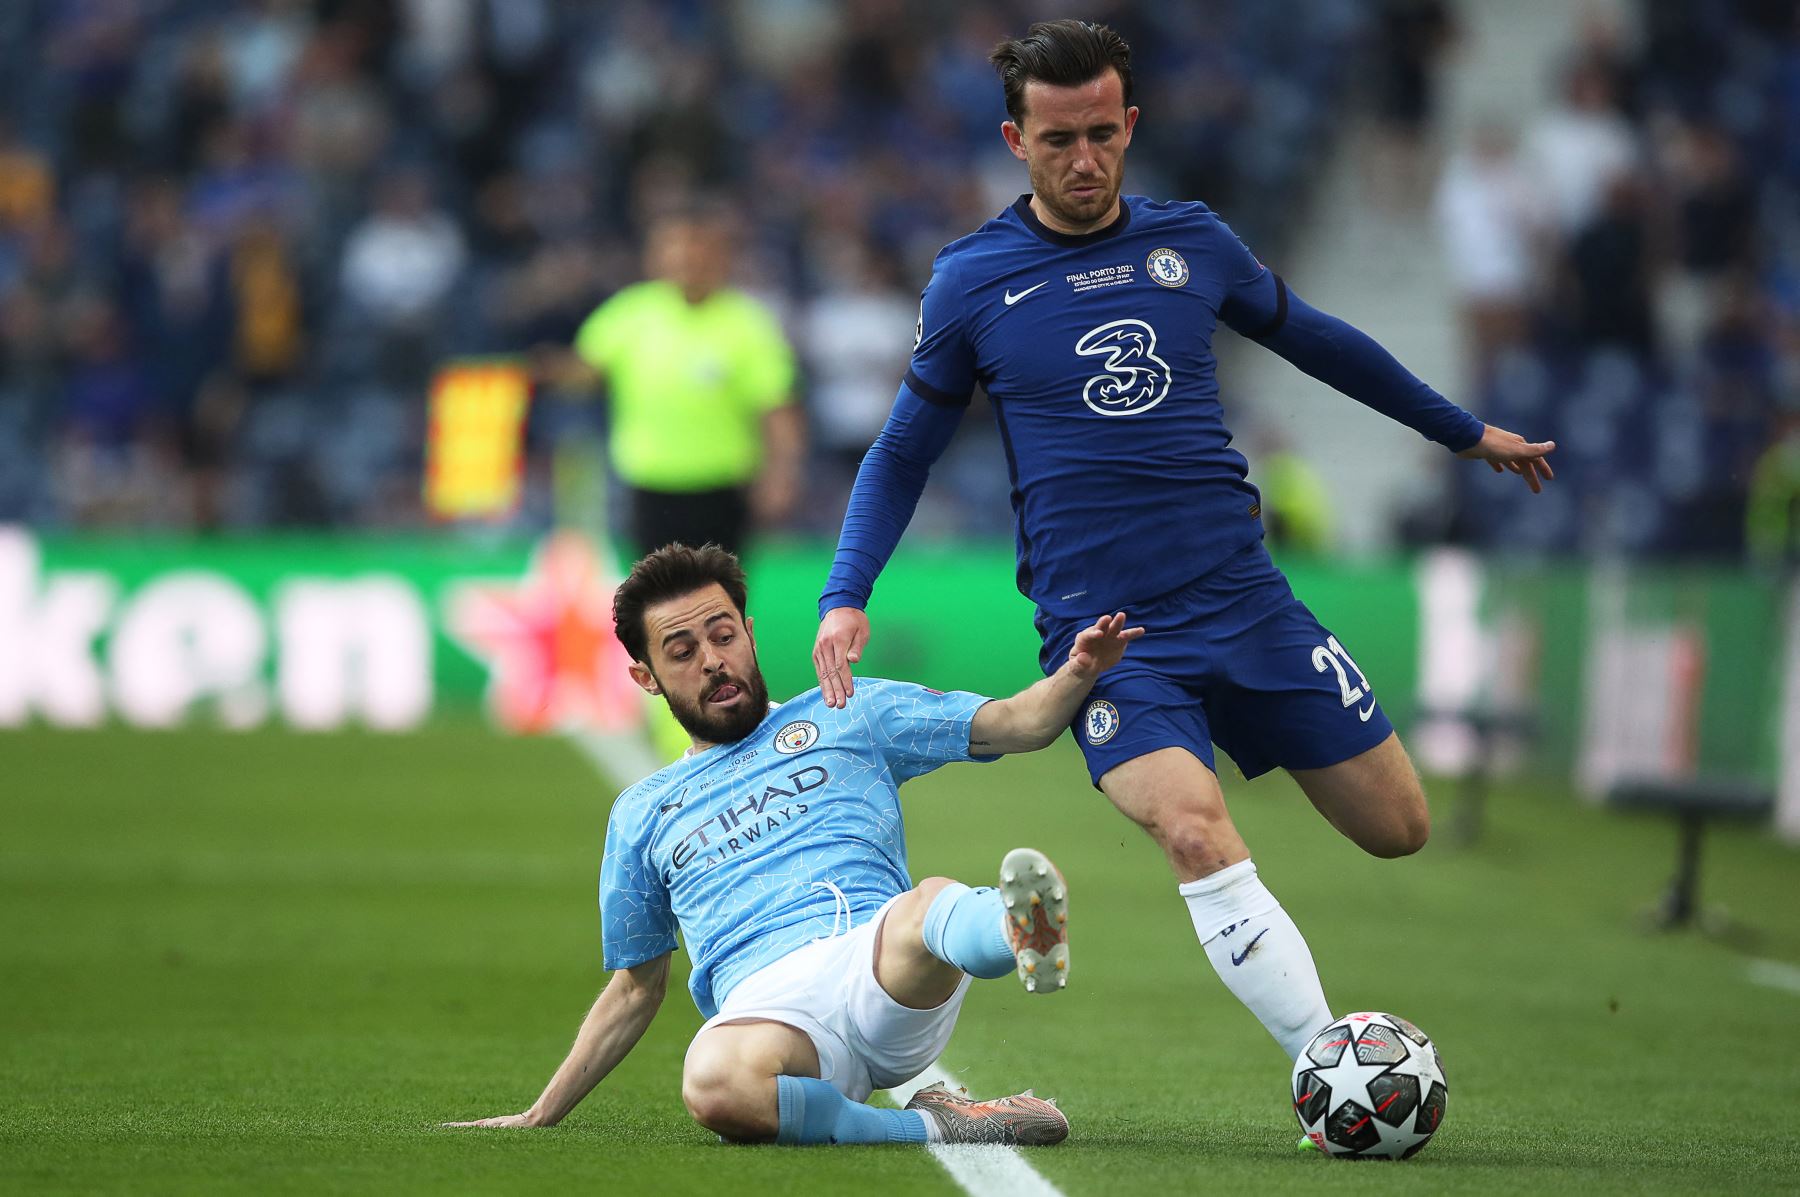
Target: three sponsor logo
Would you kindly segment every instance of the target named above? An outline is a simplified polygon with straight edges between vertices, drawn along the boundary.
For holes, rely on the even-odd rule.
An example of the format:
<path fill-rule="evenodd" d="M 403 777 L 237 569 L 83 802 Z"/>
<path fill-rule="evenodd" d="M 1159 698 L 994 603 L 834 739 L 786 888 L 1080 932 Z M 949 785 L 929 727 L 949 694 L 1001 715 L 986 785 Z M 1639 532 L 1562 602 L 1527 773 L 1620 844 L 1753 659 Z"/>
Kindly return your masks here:
<path fill-rule="evenodd" d="M 1089 378 L 1083 386 L 1082 399 L 1090 409 L 1106 417 L 1136 415 L 1154 408 L 1167 396 L 1171 375 L 1167 362 L 1156 353 L 1157 339 L 1154 328 L 1144 321 L 1130 318 L 1106 322 L 1083 335 L 1074 347 L 1078 356 L 1105 356 L 1102 372 Z"/>
<path fill-rule="evenodd" d="M 1136 415 L 1154 408 L 1167 396 L 1172 376 L 1167 362 L 1157 354 L 1157 332 L 1147 321 L 1130 318 L 1109 321 L 1088 331 L 1074 345 L 1077 355 L 1105 358 L 1101 372 L 1085 380 L 1082 400 L 1093 412 L 1110 417 Z M 1151 252 L 1145 262 L 1145 273 L 1161 287 L 1172 289 L 1187 285 L 1192 273 L 1181 253 L 1164 246 Z M 1136 268 L 1129 263 L 1066 276 L 1074 293 L 1127 284 L 1136 278 Z M 1002 299 L 1009 308 L 1048 285 L 1046 279 L 1016 292 L 1008 286 Z"/>

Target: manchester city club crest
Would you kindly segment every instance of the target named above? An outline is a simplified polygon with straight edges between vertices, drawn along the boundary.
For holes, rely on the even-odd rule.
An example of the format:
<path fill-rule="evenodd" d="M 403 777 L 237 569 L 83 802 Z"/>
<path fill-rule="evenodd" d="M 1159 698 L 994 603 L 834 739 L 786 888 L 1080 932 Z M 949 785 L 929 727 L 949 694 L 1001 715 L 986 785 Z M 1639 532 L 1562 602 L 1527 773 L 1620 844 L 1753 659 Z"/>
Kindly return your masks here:
<path fill-rule="evenodd" d="M 785 725 L 775 734 L 774 747 L 779 754 L 791 755 L 804 751 L 816 743 L 819 736 L 819 728 L 815 723 L 805 720 L 796 720 Z"/>
<path fill-rule="evenodd" d="M 1106 700 L 1094 700 L 1087 706 L 1084 716 L 1084 733 L 1090 745 L 1098 746 L 1105 743 L 1113 737 L 1120 725 L 1120 716 L 1115 706 Z"/>
<path fill-rule="evenodd" d="M 1152 279 L 1163 286 L 1171 288 L 1181 287 L 1189 280 L 1190 272 L 1188 265 L 1180 254 L 1169 248 L 1160 248 L 1153 251 L 1147 259 L 1147 270 Z"/>

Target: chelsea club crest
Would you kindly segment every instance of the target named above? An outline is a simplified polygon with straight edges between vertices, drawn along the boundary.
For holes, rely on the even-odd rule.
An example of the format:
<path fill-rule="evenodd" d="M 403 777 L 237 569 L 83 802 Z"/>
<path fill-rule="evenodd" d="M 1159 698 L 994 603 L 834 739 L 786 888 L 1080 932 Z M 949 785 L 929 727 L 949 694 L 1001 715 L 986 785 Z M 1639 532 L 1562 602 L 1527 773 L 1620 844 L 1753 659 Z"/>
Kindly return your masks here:
<path fill-rule="evenodd" d="M 1089 702 L 1084 715 L 1084 733 L 1090 745 L 1098 746 L 1110 740 L 1119 728 L 1120 718 L 1116 707 L 1108 701 L 1102 699 Z"/>
<path fill-rule="evenodd" d="M 798 720 L 784 725 L 776 734 L 773 745 L 779 754 L 790 755 L 802 752 L 818 741 L 819 729 L 815 723 L 805 720 Z"/>
<path fill-rule="evenodd" d="M 1147 259 L 1147 270 L 1152 279 L 1163 286 L 1171 288 L 1181 287 L 1189 280 L 1190 272 L 1188 265 L 1179 253 L 1169 248 L 1160 248 L 1153 251 Z"/>

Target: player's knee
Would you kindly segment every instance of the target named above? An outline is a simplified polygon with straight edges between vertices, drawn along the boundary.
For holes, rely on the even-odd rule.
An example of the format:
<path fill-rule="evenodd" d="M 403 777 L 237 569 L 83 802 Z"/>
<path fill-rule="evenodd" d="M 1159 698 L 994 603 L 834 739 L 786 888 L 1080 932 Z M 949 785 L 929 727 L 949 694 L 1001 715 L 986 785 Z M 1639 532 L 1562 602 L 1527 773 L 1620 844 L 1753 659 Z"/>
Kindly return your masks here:
<path fill-rule="evenodd" d="M 754 1140 L 767 1136 L 765 1113 L 738 1079 L 719 1067 L 689 1068 L 683 1077 L 682 1098 L 689 1113 L 701 1126 L 729 1140 Z"/>
<path fill-rule="evenodd" d="M 938 876 L 925 878 L 916 886 L 906 901 L 897 904 L 890 914 L 889 929 L 899 933 L 910 933 L 915 937 L 922 934 L 926 915 L 936 898 L 947 888 L 958 883 L 954 879 Z"/>
<path fill-rule="evenodd" d="M 1430 817 L 1428 809 L 1421 794 L 1418 802 L 1407 809 L 1402 818 L 1398 845 L 1401 849 L 1396 855 L 1410 855 L 1422 849 L 1428 841 L 1430 833 Z"/>
<path fill-rule="evenodd" d="M 1160 819 L 1146 829 L 1163 849 L 1172 867 L 1183 875 L 1206 875 L 1228 865 L 1240 842 L 1228 819 L 1209 817 L 1209 813 L 1200 809 L 1187 809 Z"/>
<path fill-rule="evenodd" d="M 923 880 L 915 888 L 917 899 L 916 904 L 919 908 L 919 916 L 921 920 L 925 911 L 943 890 L 958 883 L 953 878 L 934 876 Z"/>
<path fill-rule="evenodd" d="M 1377 857 L 1391 859 L 1412 855 L 1424 847 L 1430 835 L 1430 815 L 1422 793 L 1414 800 L 1395 806 L 1390 817 L 1357 842 L 1364 850 Z"/>
<path fill-rule="evenodd" d="M 692 1118 L 701 1126 L 727 1139 L 735 1139 L 741 1137 L 739 1104 L 728 1090 L 719 1090 L 683 1085 L 683 1100 Z"/>

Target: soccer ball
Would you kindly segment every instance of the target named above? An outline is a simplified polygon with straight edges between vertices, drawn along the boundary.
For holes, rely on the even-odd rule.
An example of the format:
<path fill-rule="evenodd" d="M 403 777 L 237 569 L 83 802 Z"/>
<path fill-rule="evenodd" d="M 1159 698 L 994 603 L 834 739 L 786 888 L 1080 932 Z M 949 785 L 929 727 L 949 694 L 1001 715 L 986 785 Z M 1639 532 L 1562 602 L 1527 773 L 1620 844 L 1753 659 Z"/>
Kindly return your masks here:
<path fill-rule="evenodd" d="M 1423 1148 L 1442 1124 L 1447 1102 L 1447 1087 L 1441 1058 L 1428 1037 L 1411 1022 L 1391 1014 L 1363 1011 L 1340 1018 L 1315 1036 L 1293 1065 L 1292 1090 L 1295 1111 L 1305 1134 L 1323 1153 L 1356 1158 L 1408 1158 Z"/>

